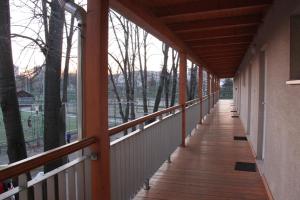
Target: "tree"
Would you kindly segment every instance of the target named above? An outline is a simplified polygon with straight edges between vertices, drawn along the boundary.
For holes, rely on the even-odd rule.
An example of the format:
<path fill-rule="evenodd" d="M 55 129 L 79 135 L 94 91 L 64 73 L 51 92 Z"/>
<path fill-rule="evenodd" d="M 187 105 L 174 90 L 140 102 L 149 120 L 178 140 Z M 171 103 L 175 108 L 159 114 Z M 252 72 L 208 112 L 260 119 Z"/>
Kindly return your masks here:
<path fill-rule="evenodd" d="M 196 64 L 193 63 L 191 64 L 190 79 L 188 87 L 187 94 L 188 100 L 193 100 L 195 98 L 196 94 L 197 78 L 197 68 Z"/>
<path fill-rule="evenodd" d="M 173 73 L 172 78 L 172 82 L 171 97 L 171 101 L 170 105 L 171 107 L 175 105 L 176 96 L 177 86 L 178 73 L 179 59 L 178 53 L 173 49 L 172 52 L 172 69 Z"/>
<path fill-rule="evenodd" d="M 170 106 L 174 106 L 176 97 L 177 85 L 178 71 L 178 67 L 179 59 L 178 54 L 173 48 L 172 51 L 172 65 L 170 70 L 169 73 L 167 69 L 167 71 L 165 79 L 165 101 L 165 107 L 167 108 Z M 171 91 L 171 95 L 170 93 Z"/>
<path fill-rule="evenodd" d="M 10 33 L 11 35 L 10 24 L 10 11 L 9 0 L 1 0 L 0 3 L 0 64 L 0 104 L 3 115 L 3 119 L 4 123 L 6 136 L 7 140 L 7 153 L 10 163 L 13 163 L 23 159 L 27 158 L 27 154 L 24 135 L 19 108 L 19 105 L 16 92 L 16 85 L 14 73 L 14 69 L 12 53 L 11 40 Z M 33 193 L 32 188 L 29 189 L 28 198 L 31 199 L 33 198 Z M 30 173 L 27 173 L 27 179 L 30 180 L 31 178 Z M 17 180 L 14 180 L 14 182 L 17 186 Z"/>
<path fill-rule="evenodd" d="M 0 3 L 0 62 L 0 101 L 3 117 L 4 122 L 7 141 L 7 152 L 10 164 L 11 163 L 27 158 L 27 155 L 24 136 L 21 120 L 18 101 L 16 93 L 16 86 L 14 74 L 14 68 L 12 56 L 12 51 L 10 35 L 10 11 L 9 0 L 1 0 Z"/>
<path fill-rule="evenodd" d="M 142 56 L 140 41 L 140 36 L 139 29 L 137 29 L 136 34 L 137 38 L 137 42 L 138 48 L 137 46 L 138 53 L 140 72 L 141 82 L 142 86 L 142 90 L 143 106 L 144 115 L 147 115 L 148 113 L 147 92 L 148 87 L 147 68 L 147 44 L 148 33 L 144 30 L 142 30 L 142 41 L 143 51 L 144 55 Z M 143 57 L 144 59 L 141 58 Z"/>
<path fill-rule="evenodd" d="M 135 98 L 136 76 L 136 63 L 138 48 L 138 39 L 136 34 L 139 30 L 138 26 L 137 26 L 132 23 L 127 19 L 111 10 L 109 17 L 111 24 L 111 29 L 113 32 L 116 47 L 119 51 L 109 51 L 109 56 L 112 62 L 110 62 L 109 69 L 110 79 L 112 83 L 114 92 L 118 102 L 120 116 L 121 116 L 123 123 L 127 122 L 129 119 L 129 113 L 131 120 L 135 119 Z M 121 72 L 124 83 L 125 88 L 121 88 L 121 92 L 117 87 L 115 77 L 112 68 L 111 64 L 115 64 Z M 125 89 L 125 98 L 122 97 L 122 89 Z M 125 101 L 125 106 L 123 106 L 123 98 Z M 128 134 L 126 130 L 124 134 Z M 132 129 L 135 130 L 135 128 Z"/>
<path fill-rule="evenodd" d="M 62 54 L 63 29 L 64 27 L 64 12 L 57 1 L 58 0 L 52 0 L 51 5 L 51 12 L 49 21 L 48 38 L 46 38 L 46 41 L 48 49 L 46 58 L 45 81 L 44 113 L 44 150 L 47 151 L 65 144 L 65 128 L 62 126 L 65 126 L 64 122 L 62 118 L 62 105 L 60 95 L 61 64 Z M 57 160 L 45 166 L 45 173 L 63 164 L 65 162 L 62 160 Z"/>
<path fill-rule="evenodd" d="M 73 15 L 72 14 L 70 22 L 70 26 L 69 29 L 65 20 L 64 26 L 65 24 L 66 42 L 66 55 L 64 67 L 63 78 L 63 87 L 62 98 L 62 102 L 65 103 L 69 100 L 68 99 L 67 93 L 68 89 L 69 73 L 70 59 L 72 47 L 72 43 L 73 37 L 75 30 L 74 26 L 75 22 L 75 16 Z"/>
<path fill-rule="evenodd" d="M 153 109 L 153 113 L 154 112 L 158 111 L 159 106 L 165 83 L 168 72 L 167 69 L 168 64 L 169 46 L 167 44 L 163 43 L 162 46 L 162 51 L 164 56 L 163 61 L 163 65 L 161 70 L 159 83 L 157 91 L 154 105 Z"/>

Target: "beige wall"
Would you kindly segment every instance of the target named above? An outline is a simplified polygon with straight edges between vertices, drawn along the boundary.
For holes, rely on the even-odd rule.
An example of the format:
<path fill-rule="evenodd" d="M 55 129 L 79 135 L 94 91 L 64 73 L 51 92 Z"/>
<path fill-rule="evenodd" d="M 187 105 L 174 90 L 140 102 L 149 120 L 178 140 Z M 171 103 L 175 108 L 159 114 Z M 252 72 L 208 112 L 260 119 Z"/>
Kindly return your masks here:
<path fill-rule="evenodd" d="M 266 68 L 265 93 L 266 97 L 265 102 L 265 154 L 262 164 L 262 170 L 265 176 L 275 200 L 300 200 L 300 85 L 286 85 L 286 82 L 289 78 L 290 50 L 290 38 L 289 17 L 291 14 L 300 13 L 300 1 L 285 0 L 275 1 L 273 7 L 267 16 L 264 23 L 255 39 L 252 50 L 249 50 L 239 70 L 236 79 L 241 78 L 241 99 L 240 116 L 245 129 L 247 128 L 248 110 L 248 86 L 243 86 L 243 79 L 245 79 L 246 85 L 250 66 L 252 75 L 251 88 L 251 101 L 250 142 L 254 150 L 257 151 L 258 121 L 258 115 L 259 75 L 259 50 L 264 49 L 266 53 Z"/>

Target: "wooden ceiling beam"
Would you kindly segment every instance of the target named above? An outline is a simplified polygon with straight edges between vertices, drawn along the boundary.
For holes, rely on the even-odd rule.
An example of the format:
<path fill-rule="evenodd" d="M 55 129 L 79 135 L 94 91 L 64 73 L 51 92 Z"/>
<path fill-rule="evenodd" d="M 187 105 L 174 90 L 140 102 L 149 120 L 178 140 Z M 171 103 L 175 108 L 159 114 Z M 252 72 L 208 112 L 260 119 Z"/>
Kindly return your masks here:
<path fill-rule="evenodd" d="M 205 54 L 201 53 L 203 54 L 198 54 L 200 58 L 201 57 L 204 60 L 208 58 L 226 57 L 227 56 L 244 56 L 245 52 L 237 51 L 239 52 L 229 52 L 213 53 Z"/>
<path fill-rule="evenodd" d="M 240 62 L 241 61 L 241 57 L 237 58 L 232 59 L 234 58 L 224 59 L 210 60 L 205 60 L 207 64 L 215 63 L 224 62 Z"/>
<path fill-rule="evenodd" d="M 208 57 L 204 58 L 203 57 L 204 61 L 215 60 L 220 60 L 225 59 L 223 60 L 228 59 L 238 59 L 243 57 L 240 55 L 234 55 L 230 56 L 229 54 L 229 56 L 223 55 L 225 56 L 217 57 Z"/>
<path fill-rule="evenodd" d="M 258 25 L 252 25 L 251 26 L 243 27 L 244 28 L 234 27 L 229 28 L 221 29 L 223 28 L 207 31 L 198 31 L 183 33 L 178 34 L 179 37 L 183 40 L 187 42 L 202 39 L 210 39 L 220 37 L 231 37 L 238 36 L 236 37 L 245 36 L 252 36 L 256 33 Z"/>
<path fill-rule="evenodd" d="M 199 50 L 203 50 L 220 49 L 226 49 L 243 48 L 247 48 L 249 45 L 248 41 L 247 43 L 241 43 L 223 44 L 211 45 L 201 46 L 193 47 L 193 49 L 197 51 Z"/>
<path fill-rule="evenodd" d="M 201 20 L 192 21 L 183 23 L 167 24 L 168 27 L 173 31 L 178 32 L 176 33 L 184 32 L 188 32 L 198 30 L 212 30 L 217 28 L 236 27 L 241 27 L 249 25 L 257 25 L 262 22 L 261 21 L 261 15 L 248 15 L 250 16 L 233 17 L 219 18 L 215 19 Z"/>
<path fill-rule="evenodd" d="M 244 43 L 248 42 L 250 43 L 254 37 L 246 35 L 248 36 L 230 37 L 225 37 L 210 39 L 198 40 L 187 42 L 188 45 L 192 47 L 204 46 L 217 45 L 221 45 L 239 43 Z"/>
<path fill-rule="evenodd" d="M 210 66 L 221 66 L 225 69 L 237 66 L 239 65 L 239 61 L 238 63 L 234 62 L 236 63 L 232 62 L 220 62 L 218 63 L 210 63 L 209 62 Z M 214 70 L 215 68 L 212 67 Z M 216 71 L 218 71 L 217 69 Z"/>
<path fill-rule="evenodd" d="M 250 42 L 239 42 L 235 43 L 230 43 L 218 44 L 204 45 L 192 46 L 192 49 L 203 48 L 215 48 L 224 47 L 237 46 L 241 46 L 241 45 L 245 46 L 249 46 L 250 44 Z"/>
<path fill-rule="evenodd" d="M 230 70 L 227 69 L 214 66 L 213 68 L 216 72 L 217 73 L 233 73 L 235 72 L 234 68 L 235 69 L 234 67 L 229 69 Z"/>
<path fill-rule="evenodd" d="M 171 16 L 161 17 L 160 18 L 163 22 L 167 24 L 176 23 L 183 23 L 191 21 L 199 20 L 203 20 L 219 18 L 232 17 L 238 17 L 246 15 L 253 15 L 265 13 L 265 12 L 269 6 L 263 5 L 262 6 L 250 7 L 245 7 L 233 9 L 218 10 L 205 12 L 194 13 L 190 13 L 188 14 Z"/>
<path fill-rule="evenodd" d="M 224 1 L 216 0 L 209 0 L 211 1 L 206 1 L 198 2 L 200 1 L 186 2 L 180 3 L 173 5 L 169 5 L 161 6 L 154 8 L 152 8 L 156 16 L 161 17 L 171 16 L 175 16 L 193 13 L 213 12 L 217 12 L 219 10 L 232 10 L 236 9 L 266 6 L 269 6 L 272 2 L 272 0 L 242 0 L 244 1 L 238 0 L 229 0 Z"/>
<path fill-rule="evenodd" d="M 195 53 L 201 56 L 206 55 L 212 55 L 220 53 L 220 54 L 225 53 L 223 54 L 228 53 L 245 53 L 247 49 L 247 47 L 239 47 L 235 48 L 227 48 L 211 49 L 198 50 L 196 51 L 195 49 Z"/>

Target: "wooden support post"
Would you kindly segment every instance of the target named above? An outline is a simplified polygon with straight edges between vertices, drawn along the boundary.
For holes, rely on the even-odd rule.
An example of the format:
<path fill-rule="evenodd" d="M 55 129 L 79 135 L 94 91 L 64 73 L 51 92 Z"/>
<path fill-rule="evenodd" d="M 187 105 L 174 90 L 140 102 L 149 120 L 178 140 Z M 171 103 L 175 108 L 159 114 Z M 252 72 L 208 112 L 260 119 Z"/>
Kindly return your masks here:
<path fill-rule="evenodd" d="M 203 88 L 203 70 L 202 66 L 199 66 L 198 69 L 198 94 L 200 102 L 200 119 L 199 124 L 202 124 L 203 110 L 202 111 L 203 99 L 203 90 L 202 92 Z"/>
<path fill-rule="evenodd" d="M 221 88 L 220 83 L 220 77 L 218 80 L 218 93 L 220 99 Z"/>
<path fill-rule="evenodd" d="M 214 106 L 215 96 L 215 77 L 212 73 L 212 100 L 213 98 L 212 104 L 212 108 Z"/>
<path fill-rule="evenodd" d="M 215 83 L 216 87 L 215 85 L 216 89 L 216 95 L 219 99 L 219 79 L 220 78 L 216 77 L 216 85 Z M 218 99 L 217 98 L 217 100 L 218 100 Z"/>
<path fill-rule="evenodd" d="M 91 187 L 92 199 L 96 200 L 101 199 L 110 200 L 110 166 L 108 120 L 108 24 L 109 0 L 88 0 L 87 12 L 85 52 L 85 66 L 83 69 L 83 134 L 88 137 L 96 137 L 98 142 L 91 147 L 91 151 L 97 154 L 97 159 L 91 161 Z"/>
<path fill-rule="evenodd" d="M 187 66 L 187 57 L 185 52 L 180 52 L 179 54 L 180 61 L 179 72 L 180 70 L 179 79 L 179 102 L 182 108 L 182 147 L 185 147 L 186 127 L 186 116 L 185 112 L 186 96 L 186 84 L 187 74 L 186 70 Z"/>
<path fill-rule="evenodd" d="M 210 74 L 211 73 L 207 72 L 207 88 L 208 102 L 208 106 L 209 104 L 208 109 L 208 113 L 210 113 L 211 103 L 210 104 L 211 100 L 210 102 L 211 96 L 211 79 Z"/>

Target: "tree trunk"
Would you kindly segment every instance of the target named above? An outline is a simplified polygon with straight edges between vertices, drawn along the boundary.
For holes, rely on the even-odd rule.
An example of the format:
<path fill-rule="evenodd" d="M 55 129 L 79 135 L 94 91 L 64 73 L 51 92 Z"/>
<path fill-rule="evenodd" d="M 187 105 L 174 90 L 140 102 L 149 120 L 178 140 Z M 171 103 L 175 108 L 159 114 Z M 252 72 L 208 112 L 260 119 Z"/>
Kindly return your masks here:
<path fill-rule="evenodd" d="M 197 79 L 196 80 L 197 76 L 196 77 L 197 73 L 197 69 L 196 65 L 192 63 L 190 78 L 190 82 L 188 96 L 188 100 L 193 100 L 195 97 L 195 93 L 196 89 Z"/>
<path fill-rule="evenodd" d="M 1 0 L 0 3 L 0 62 L 0 101 L 7 140 L 7 152 L 10 164 L 11 163 L 27 158 L 27 155 L 24 136 L 21 120 L 18 101 L 16 93 L 16 87 L 14 73 L 14 68 L 12 56 L 12 52 L 10 34 L 10 15 L 9 0 Z"/>
<path fill-rule="evenodd" d="M 173 68 L 172 67 L 170 72 L 166 72 L 165 83 L 165 106 L 167 109 L 170 105 L 169 98 L 170 92 L 171 76 L 173 72 Z"/>
<path fill-rule="evenodd" d="M 165 79 L 167 75 L 167 68 L 168 58 L 169 46 L 165 44 L 163 44 L 163 49 L 164 59 L 163 66 L 161 71 L 159 84 L 158 89 L 156 95 L 155 101 L 153 109 L 153 112 L 159 111 L 158 110 L 161 99 L 162 94 L 165 82 Z"/>
<path fill-rule="evenodd" d="M 9 163 L 13 163 L 23 159 L 27 158 L 27 154 L 24 135 L 19 108 L 19 105 L 16 92 L 16 85 L 15 81 L 13 59 L 12 55 L 10 23 L 10 11 L 9 0 L 1 0 L 0 3 L 0 64 L 0 104 L 2 112 L 5 131 L 7 143 L 7 152 Z M 28 198 L 31 199 L 33 198 L 33 191 L 30 187 L 28 194 Z M 27 179 L 30 180 L 31 178 L 30 173 L 27 173 Z M 18 185 L 18 181 L 16 178 L 14 181 L 14 185 Z M 15 198 L 18 199 L 18 194 Z"/>
<path fill-rule="evenodd" d="M 175 52 L 175 50 L 172 50 L 172 66 L 173 70 L 172 83 L 171 100 L 170 107 L 171 105 L 171 107 L 175 105 L 175 103 L 177 87 L 178 70 L 179 58 L 178 53 L 176 57 Z"/>
<path fill-rule="evenodd" d="M 63 87 L 62 98 L 62 102 L 65 103 L 68 101 L 67 92 L 68 85 L 69 73 L 70 57 L 71 53 L 72 43 L 74 32 L 74 25 L 75 19 L 73 15 L 71 18 L 70 28 L 69 31 L 69 35 L 67 35 L 67 39 L 66 54 L 65 66 L 63 76 L 64 76 L 63 81 Z"/>
<path fill-rule="evenodd" d="M 48 48 L 48 52 L 46 58 L 45 82 L 44 119 L 44 150 L 47 151 L 65 144 L 65 136 L 63 118 L 62 114 L 64 109 L 61 103 L 60 94 L 61 63 L 62 49 L 63 34 L 64 20 L 64 12 L 56 0 L 51 1 L 51 12 L 49 24 L 49 36 L 47 39 Z M 56 168 L 64 163 L 64 159 L 61 159 L 50 163 L 45 166 L 45 172 L 49 171 Z"/>
<path fill-rule="evenodd" d="M 139 62 L 140 68 L 140 73 L 142 88 L 143 107 L 144 115 L 147 115 L 148 113 L 147 93 L 147 55 L 147 39 L 148 33 L 145 31 L 143 31 L 143 41 L 144 59 L 144 64 L 142 61 L 141 49 L 139 35 L 139 27 L 137 30 L 137 41 L 138 49 L 137 47 L 138 53 Z"/>

